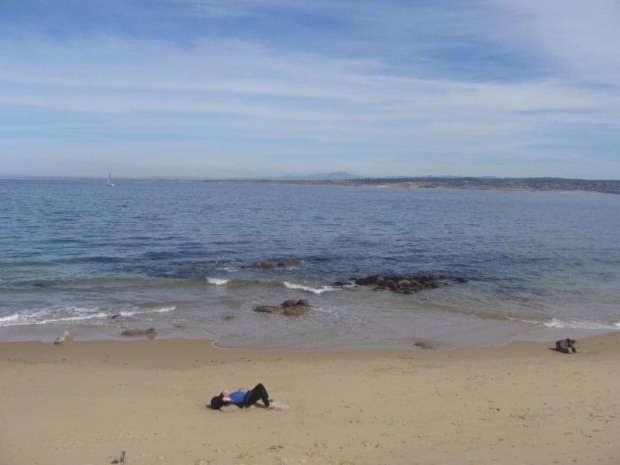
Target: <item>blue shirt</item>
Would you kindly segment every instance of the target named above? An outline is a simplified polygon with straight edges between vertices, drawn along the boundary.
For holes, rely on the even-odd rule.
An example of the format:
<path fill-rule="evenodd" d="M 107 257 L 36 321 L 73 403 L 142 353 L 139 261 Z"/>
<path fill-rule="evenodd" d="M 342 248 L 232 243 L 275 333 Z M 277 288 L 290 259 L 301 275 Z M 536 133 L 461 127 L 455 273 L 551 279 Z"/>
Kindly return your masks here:
<path fill-rule="evenodd" d="M 232 392 L 230 395 L 231 403 L 240 406 L 244 406 L 245 402 L 245 398 L 247 393 L 246 391 L 238 390 L 239 391 Z"/>

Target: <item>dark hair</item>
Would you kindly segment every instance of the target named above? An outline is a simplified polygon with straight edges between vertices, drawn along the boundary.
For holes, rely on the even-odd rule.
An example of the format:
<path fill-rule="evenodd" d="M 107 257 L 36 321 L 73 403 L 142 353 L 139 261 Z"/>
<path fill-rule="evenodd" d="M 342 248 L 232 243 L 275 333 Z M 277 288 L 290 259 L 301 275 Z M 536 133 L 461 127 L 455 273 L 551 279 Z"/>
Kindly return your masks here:
<path fill-rule="evenodd" d="M 223 394 L 219 394 L 221 395 L 216 396 L 211 399 L 211 408 L 215 410 L 218 410 L 224 405 Z"/>

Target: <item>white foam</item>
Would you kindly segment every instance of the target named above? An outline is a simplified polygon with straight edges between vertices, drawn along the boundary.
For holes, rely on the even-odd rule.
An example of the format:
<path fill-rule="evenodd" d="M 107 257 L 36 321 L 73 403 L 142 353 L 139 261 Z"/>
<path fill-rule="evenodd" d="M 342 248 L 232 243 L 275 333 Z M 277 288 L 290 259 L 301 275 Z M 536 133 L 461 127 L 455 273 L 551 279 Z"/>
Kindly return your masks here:
<path fill-rule="evenodd" d="M 74 312 L 80 314 L 87 314 L 89 315 L 99 310 L 99 308 L 97 307 L 67 307 L 66 311 Z"/>
<path fill-rule="evenodd" d="M 227 284 L 230 280 L 226 279 L 214 278 L 206 278 L 206 279 L 209 284 L 218 285 L 218 286 Z"/>
<path fill-rule="evenodd" d="M 340 289 L 335 287 L 329 286 L 324 286 L 320 288 L 313 288 L 311 287 L 284 281 L 284 286 L 289 289 L 294 290 L 300 290 L 317 294 L 322 294 L 326 292 L 339 291 Z"/>
<path fill-rule="evenodd" d="M 0 327 L 5 326 L 11 326 L 20 321 L 21 320 L 20 315 L 16 314 L 12 314 L 14 315 L 9 315 L 4 317 L 0 317 Z"/>
<path fill-rule="evenodd" d="M 120 314 L 119 315 L 124 317 L 128 317 L 133 316 L 142 312 L 137 311 L 122 311 L 118 313 Z"/>
<path fill-rule="evenodd" d="M 75 322 L 98 319 L 107 320 L 111 315 L 108 313 L 100 311 L 98 307 L 69 307 L 62 309 L 50 308 L 34 312 L 19 314 L 15 313 L 4 317 L 0 317 L 0 327 L 31 325 L 39 325 L 69 322 Z M 167 313 L 176 310 L 176 306 L 170 306 L 152 309 L 135 309 L 119 312 L 120 315 L 125 317 L 148 313 Z"/>
<path fill-rule="evenodd" d="M 141 314 L 148 313 L 167 313 L 176 310 L 176 306 L 171 306 L 169 307 L 164 307 L 156 309 L 132 308 L 134 309 L 119 312 L 120 316 L 129 317 Z"/>
<path fill-rule="evenodd" d="M 81 321 L 100 318 L 98 319 L 106 318 L 108 315 L 104 313 L 100 312 L 99 313 L 87 315 L 79 316 L 73 316 L 61 318 L 52 318 L 39 321 L 33 322 L 35 324 L 44 324 L 64 322 Z"/>
<path fill-rule="evenodd" d="M 32 324 L 36 324 L 39 319 L 44 316 L 52 312 L 51 308 L 43 310 L 21 314 L 17 313 L 0 318 L 0 327 L 17 326 Z"/>
<path fill-rule="evenodd" d="M 582 329 L 602 330 L 609 329 L 616 329 L 620 328 L 620 321 L 612 324 L 605 324 L 588 321 L 579 320 L 567 321 L 560 320 L 556 318 L 551 319 L 553 320 L 544 323 L 543 322 L 544 326 L 551 328 L 559 328 Z"/>
<path fill-rule="evenodd" d="M 169 307 L 164 307 L 157 309 L 150 310 L 150 312 L 161 313 L 167 313 L 176 310 L 176 306 L 171 306 Z"/>

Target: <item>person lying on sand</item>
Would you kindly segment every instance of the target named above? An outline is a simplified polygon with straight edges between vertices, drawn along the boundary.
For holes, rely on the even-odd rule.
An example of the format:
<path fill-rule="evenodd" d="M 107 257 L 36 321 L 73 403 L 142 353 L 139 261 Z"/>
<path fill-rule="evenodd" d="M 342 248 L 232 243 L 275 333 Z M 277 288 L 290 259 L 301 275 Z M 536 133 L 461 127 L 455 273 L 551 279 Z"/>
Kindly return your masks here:
<path fill-rule="evenodd" d="M 270 402 L 268 394 L 262 383 L 258 383 L 252 390 L 245 391 L 243 390 L 239 390 L 232 392 L 224 391 L 211 399 L 211 408 L 218 411 L 222 406 L 226 406 L 232 404 L 237 406 L 240 408 L 246 408 L 251 406 L 261 399 L 267 409 L 270 405 Z"/>

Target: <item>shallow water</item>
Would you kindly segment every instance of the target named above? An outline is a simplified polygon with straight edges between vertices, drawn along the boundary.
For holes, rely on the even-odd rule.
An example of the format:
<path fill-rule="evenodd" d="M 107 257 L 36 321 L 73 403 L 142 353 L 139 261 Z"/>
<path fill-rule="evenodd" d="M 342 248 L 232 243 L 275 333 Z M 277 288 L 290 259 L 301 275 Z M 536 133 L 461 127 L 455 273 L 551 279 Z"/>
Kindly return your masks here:
<path fill-rule="evenodd" d="M 620 329 L 620 241 L 620 196 L 517 192 L 375 189 L 255 184 L 119 181 L 112 189 L 102 181 L 4 181 L 0 182 L 0 340 L 52 339 L 64 329 L 75 328 L 78 339 L 117 338 L 123 328 L 156 327 L 162 337 L 193 337 L 217 339 L 222 347 L 253 347 L 275 349 L 383 349 L 412 348 L 416 342 L 429 341 L 436 347 L 496 345 L 515 339 L 548 339 Z M 336 289 L 331 283 L 372 274 L 413 274 L 432 273 L 468 279 L 464 285 L 451 281 L 439 288 L 404 296 L 362 288 Z M 308 298 L 314 309 L 302 317 L 258 314 L 252 310 L 259 304 L 278 304 L 289 298 Z M 243 267 L 264 260 L 301 260 L 301 266 L 264 270 Z"/>

